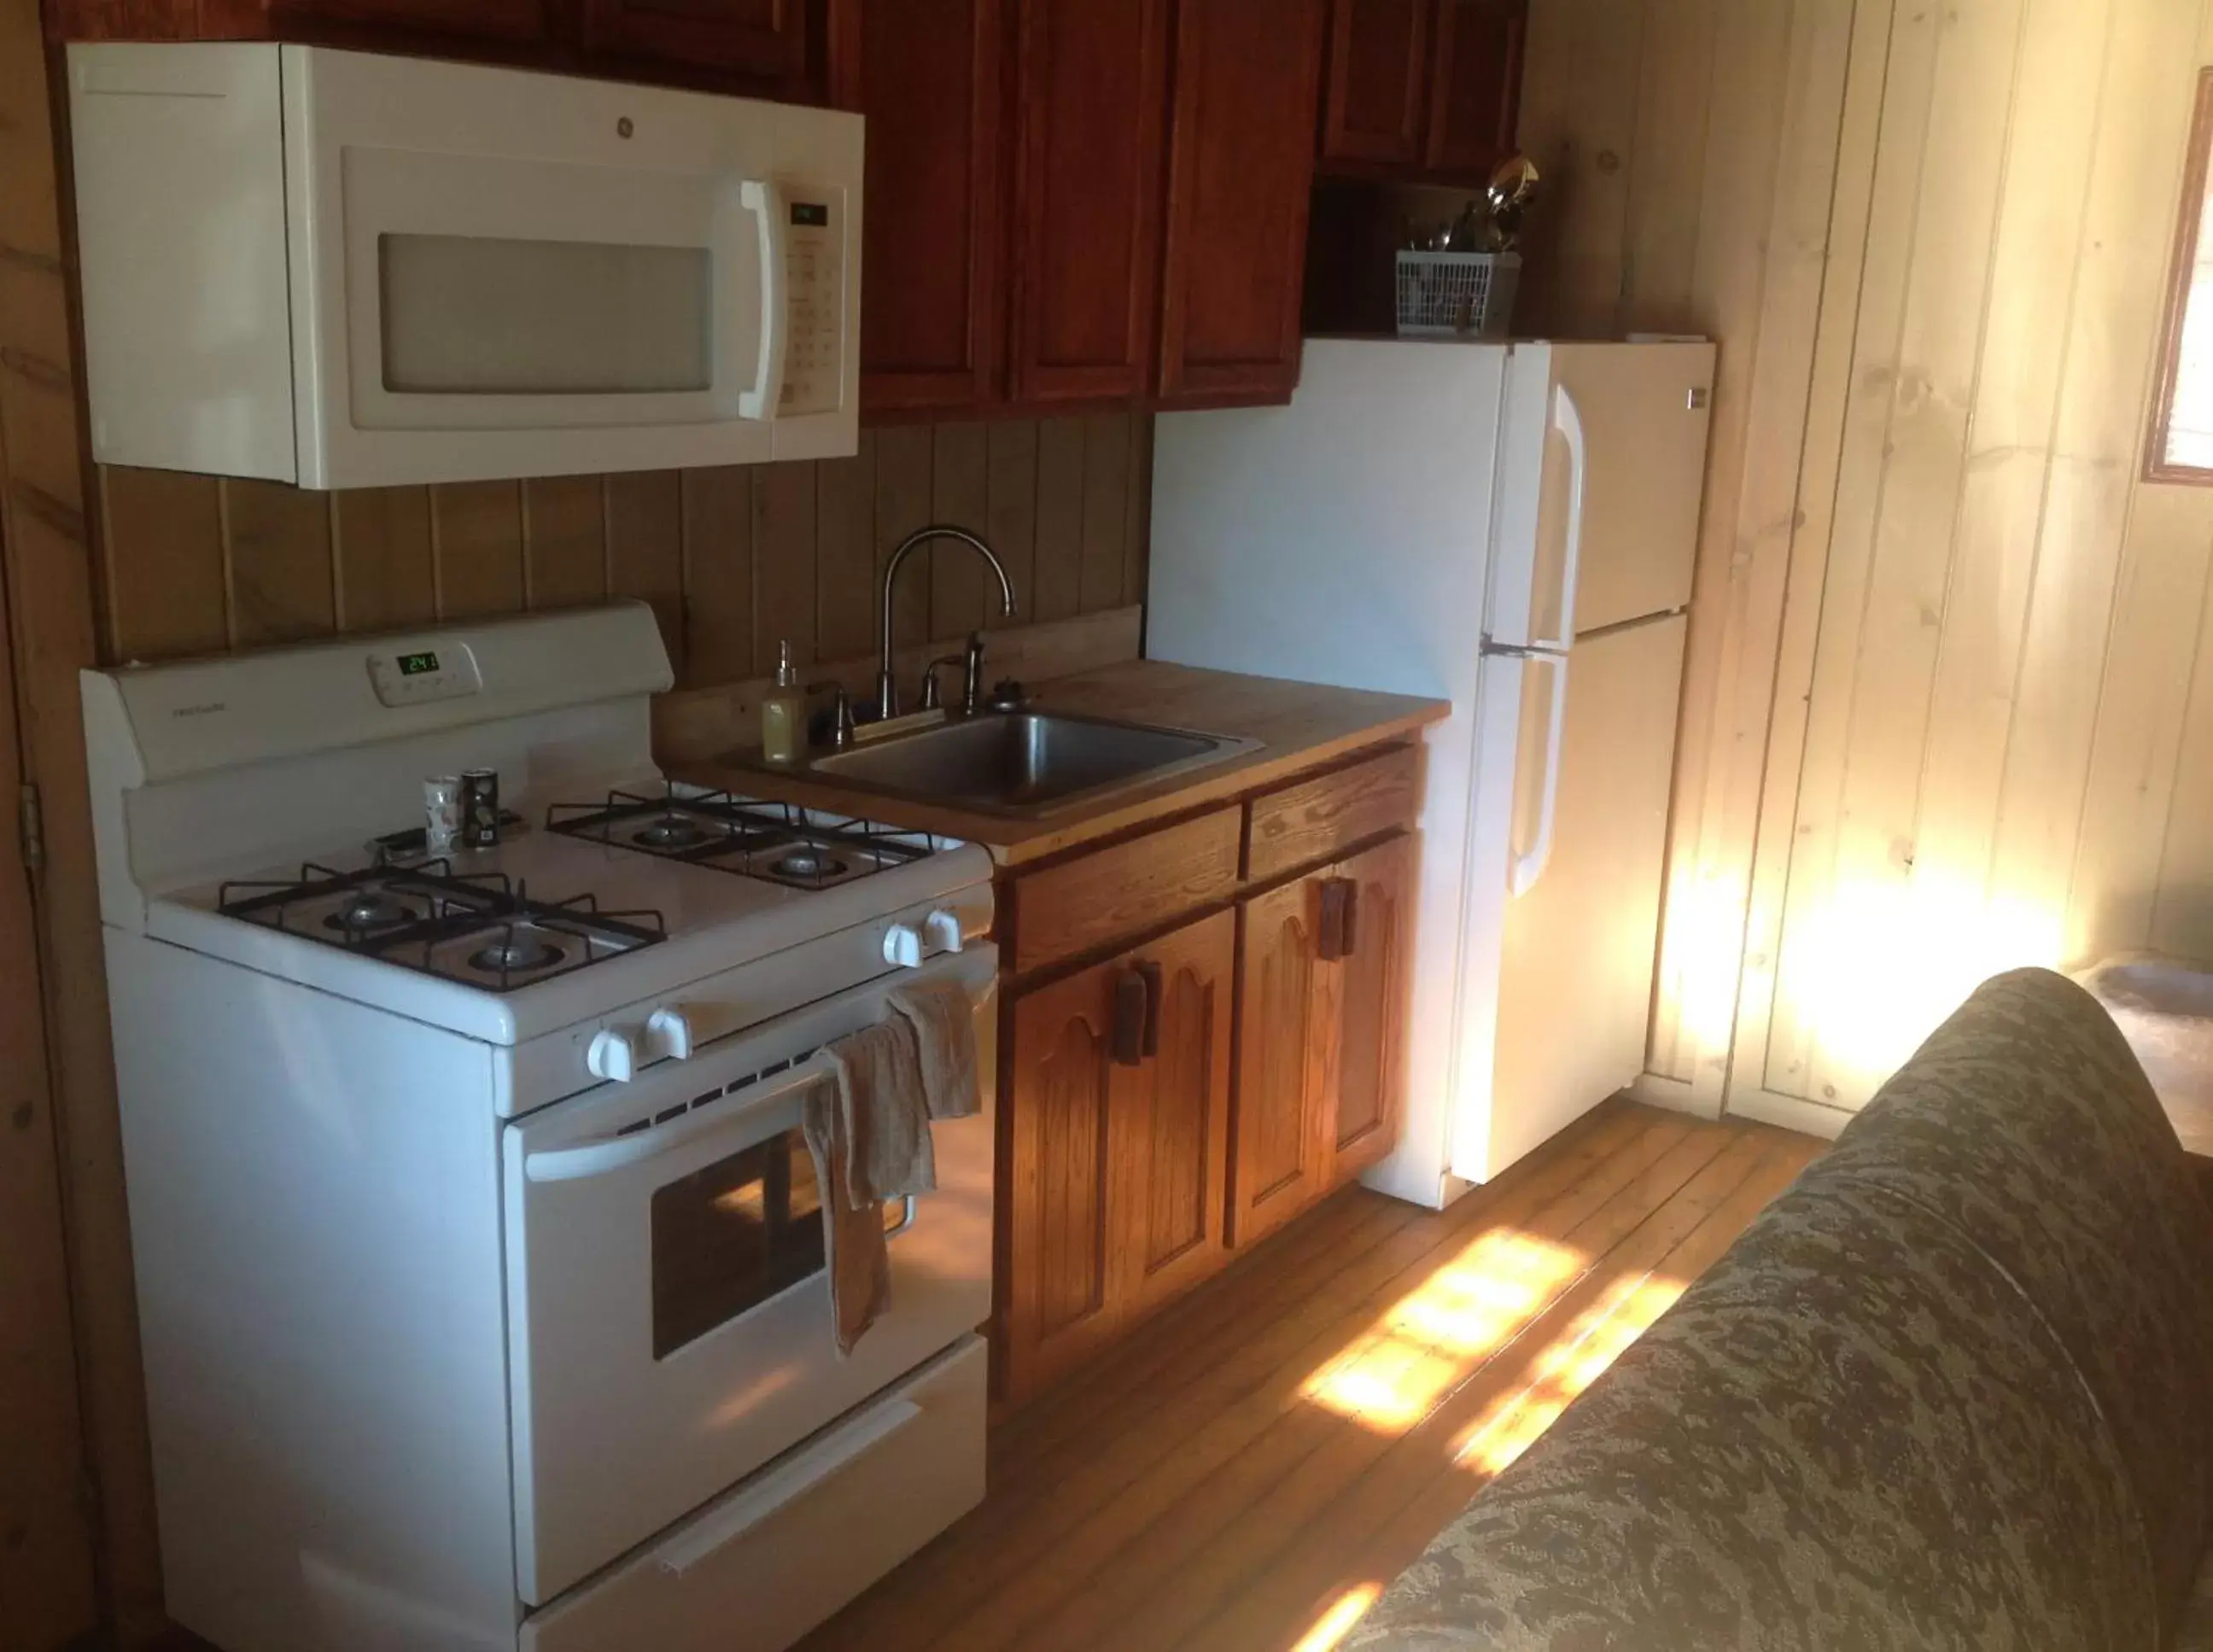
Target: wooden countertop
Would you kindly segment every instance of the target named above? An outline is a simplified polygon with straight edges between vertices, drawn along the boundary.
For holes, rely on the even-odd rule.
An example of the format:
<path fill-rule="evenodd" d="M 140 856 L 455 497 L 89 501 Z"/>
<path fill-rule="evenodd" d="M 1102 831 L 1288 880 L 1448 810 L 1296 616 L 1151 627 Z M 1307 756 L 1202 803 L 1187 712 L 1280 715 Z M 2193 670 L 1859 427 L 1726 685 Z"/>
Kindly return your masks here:
<path fill-rule="evenodd" d="M 1208 802 L 1259 789 L 1361 749 L 1410 735 L 1448 714 L 1447 702 L 1212 671 L 1148 661 L 1131 661 L 1039 684 L 1031 703 L 1042 709 L 1177 727 L 1260 742 L 1258 749 L 1035 820 L 1011 818 L 896 798 L 771 767 L 752 749 L 667 765 L 674 779 L 860 815 L 983 844 L 1002 865 L 1024 863 Z"/>

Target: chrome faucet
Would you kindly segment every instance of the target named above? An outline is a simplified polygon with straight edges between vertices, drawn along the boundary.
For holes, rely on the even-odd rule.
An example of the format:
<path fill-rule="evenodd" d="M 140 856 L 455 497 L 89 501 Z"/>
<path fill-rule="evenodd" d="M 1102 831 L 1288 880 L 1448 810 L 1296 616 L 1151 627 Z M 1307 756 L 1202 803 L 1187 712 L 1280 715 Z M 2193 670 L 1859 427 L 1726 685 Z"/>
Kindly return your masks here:
<path fill-rule="evenodd" d="M 983 539 L 965 529 L 948 525 L 923 527 L 903 539 L 887 561 L 880 592 L 880 667 L 877 681 L 876 713 L 880 721 L 899 716 L 899 698 L 893 668 L 893 598 L 896 576 L 910 552 L 932 539 L 945 539 L 964 544 L 982 556 L 997 576 L 1000 588 L 1003 617 L 1013 617 L 1017 608 L 1010 578 L 1002 561 Z"/>

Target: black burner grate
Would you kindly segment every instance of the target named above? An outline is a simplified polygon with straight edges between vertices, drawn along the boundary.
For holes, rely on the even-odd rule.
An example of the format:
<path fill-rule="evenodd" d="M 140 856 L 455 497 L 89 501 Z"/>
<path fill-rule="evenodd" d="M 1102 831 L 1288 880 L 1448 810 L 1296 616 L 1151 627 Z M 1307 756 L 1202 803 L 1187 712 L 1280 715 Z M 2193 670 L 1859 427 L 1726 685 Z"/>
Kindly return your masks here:
<path fill-rule="evenodd" d="M 655 794 L 613 789 L 598 803 L 555 804 L 546 813 L 548 831 L 795 888 L 821 889 L 928 856 L 951 845 L 936 836 L 863 820 L 821 815 L 794 805 L 741 798 L 726 791 L 684 791 L 671 783 Z"/>
<path fill-rule="evenodd" d="M 218 889 L 218 912 L 438 976 L 506 992 L 665 940 L 666 921 L 656 911 L 602 911 L 589 893 L 553 903 L 534 899 L 524 886 L 497 872 L 458 874 L 441 858 L 405 867 L 386 865 L 350 873 L 306 862 L 295 880 L 231 881 Z M 365 911 L 397 915 L 389 922 L 349 922 L 348 913 Z"/>

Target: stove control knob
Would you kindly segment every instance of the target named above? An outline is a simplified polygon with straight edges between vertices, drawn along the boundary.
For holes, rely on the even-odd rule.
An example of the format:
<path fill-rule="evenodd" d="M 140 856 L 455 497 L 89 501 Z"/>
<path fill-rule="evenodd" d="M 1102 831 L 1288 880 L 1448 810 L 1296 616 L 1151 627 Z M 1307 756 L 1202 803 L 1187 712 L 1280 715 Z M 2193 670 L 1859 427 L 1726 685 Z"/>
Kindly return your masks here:
<path fill-rule="evenodd" d="M 655 1052 L 677 1060 L 689 1060 L 693 1054 L 696 1042 L 692 1024 L 685 1011 L 680 1007 L 665 1007 L 655 1010 L 647 1021 L 646 1031 L 648 1043 Z"/>
<path fill-rule="evenodd" d="M 959 914 L 950 910 L 940 909 L 930 911 L 924 922 L 924 933 L 926 940 L 933 943 L 942 952 L 958 954 L 963 950 L 965 942 L 962 922 Z"/>
<path fill-rule="evenodd" d="M 887 927 L 883 940 L 883 955 L 887 962 L 900 967 L 918 968 L 923 962 L 924 942 L 921 930 L 911 924 L 895 923 Z"/>
<path fill-rule="evenodd" d="M 600 1079 L 626 1083 L 634 1078 L 640 1063 L 637 1038 L 630 1029 L 610 1027 L 597 1032 L 588 1050 L 586 1064 L 588 1072 Z"/>
<path fill-rule="evenodd" d="M 965 940 L 960 917 L 952 910 L 940 909 L 930 911 L 919 925 L 899 922 L 887 928 L 883 949 L 886 961 L 902 967 L 918 968 L 931 953 L 958 953 L 963 950 Z"/>

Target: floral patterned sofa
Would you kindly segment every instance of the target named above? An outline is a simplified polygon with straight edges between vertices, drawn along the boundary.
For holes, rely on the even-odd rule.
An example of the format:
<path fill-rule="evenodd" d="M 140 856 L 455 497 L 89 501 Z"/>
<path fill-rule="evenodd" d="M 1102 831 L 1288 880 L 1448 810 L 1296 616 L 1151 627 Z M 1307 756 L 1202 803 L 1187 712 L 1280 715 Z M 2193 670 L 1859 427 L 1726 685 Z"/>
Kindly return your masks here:
<path fill-rule="evenodd" d="M 2023 970 L 1989 981 L 1934 1035 L 1840 1137 L 1690 1291 L 1401 1575 L 1345 1644 L 1370 1649 L 1875 1649 L 1879 1648 L 2213 1649 L 2213 1581 L 2203 1582 L 2213 1511 L 2213 1216 L 2163 1112 L 2121 1035 L 2092 997 L 2057 973 Z"/>

